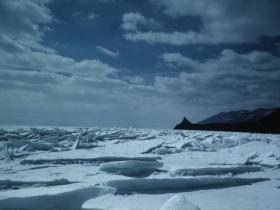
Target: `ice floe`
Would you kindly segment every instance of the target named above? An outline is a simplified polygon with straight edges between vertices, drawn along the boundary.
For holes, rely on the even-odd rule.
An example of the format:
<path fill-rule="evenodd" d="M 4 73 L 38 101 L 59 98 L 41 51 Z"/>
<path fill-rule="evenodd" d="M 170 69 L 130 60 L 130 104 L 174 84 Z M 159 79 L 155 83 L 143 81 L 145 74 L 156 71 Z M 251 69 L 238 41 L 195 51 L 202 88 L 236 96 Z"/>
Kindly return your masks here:
<path fill-rule="evenodd" d="M 261 171 L 261 167 L 257 166 L 243 165 L 239 165 L 241 166 L 227 167 L 212 167 L 204 168 L 184 169 L 176 169 L 176 170 L 171 172 L 171 175 L 174 176 L 193 176 L 212 175 L 222 175 L 229 174 L 236 175 L 250 172 L 254 172 Z"/>
<path fill-rule="evenodd" d="M 72 158 L 52 159 L 25 159 L 21 161 L 21 164 L 30 164 L 34 165 L 47 164 L 58 164 L 62 165 L 69 164 L 80 164 L 89 163 L 94 165 L 98 165 L 102 163 L 118 161 L 136 160 L 141 161 L 155 161 L 161 158 L 157 157 L 119 157 L 111 156 L 113 157 L 107 156 L 103 156 L 105 157 L 84 158 Z"/>
<path fill-rule="evenodd" d="M 159 169 L 163 164 L 159 162 L 155 161 L 147 161 L 131 160 L 127 160 L 129 161 L 124 161 L 112 162 L 101 164 L 99 169 L 102 171 L 113 174 L 117 174 L 126 176 L 135 177 L 145 177 L 150 175 L 154 172 L 159 170 Z"/>
<path fill-rule="evenodd" d="M 120 194 L 142 193 L 147 194 L 172 193 L 177 192 L 184 192 L 200 190 L 215 189 L 231 187 L 236 186 L 248 185 L 259 182 L 267 181 L 270 179 L 264 178 L 242 178 L 228 177 L 224 178 L 210 177 L 205 178 L 176 178 L 154 179 L 140 179 L 118 180 L 111 180 L 105 183 L 106 186 L 109 186 L 117 189 L 117 193 Z"/>

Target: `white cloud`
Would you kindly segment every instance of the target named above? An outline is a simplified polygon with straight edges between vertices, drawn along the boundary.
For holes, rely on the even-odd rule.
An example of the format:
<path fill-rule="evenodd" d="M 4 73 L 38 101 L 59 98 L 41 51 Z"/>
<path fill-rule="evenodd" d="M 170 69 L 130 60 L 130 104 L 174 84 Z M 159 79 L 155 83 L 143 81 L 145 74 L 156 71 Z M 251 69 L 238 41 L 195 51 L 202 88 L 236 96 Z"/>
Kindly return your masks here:
<path fill-rule="evenodd" d="M 248 2 L 232 0 L 227 1 L 215 0 L 214 1 L 200 0 L 195 1 L 189 0 L 151 0 L 152 3 L 163 10 L 167 14 L 173 17 L 175 22 L 177 16 L 192 16 L 202 18 L 203 26 L 200 32 L 191 31 L 181 32 L 176 31 L 172 32 L 159 32 L 151 31 L 145 32 L 141 31 L 131 30 L 125 34 L 125 38 L 132 41 L 143 41 L 154 44 L 155 43 L 159 43 L 175 45 L 202 44 L 229 43 L 249 43 L 256 42 L 259 37 L 263 35 L 272 36 L 280 35 L 280 29 L 278 26 L 280 23 L 279 14 L 280 6 L 279 2 L 272 0 L 262 1 L 264 0 L 257 0 Z M 130 23 L 125 27 L 128 28 L 135 29 L 135 24 Z"/>
<path fill-rule="evenodd" d="M 98 50 L 99 52 L 112 57 L 117 58 L 121 55 L 120 54 L 119 51 L 115 51 L 105 48 L 101 46 L 97 46 L 96 48 L 97 52 Z"/>
<path fill-rule="evenodd" d="M 145 18 L 144 16 L 139 13 L 135 13 L 131 12 L 129 13 L 127 13 L 123 14 L 122 20 L 122 24 L 121 27 L 126 31 L 134 32 L 138 31 L 138 27 L 141 26 L 145 26 L 149 28 L 157 28 L 160 26 L 158 22 L 155 20 L 151 18 L 149 19 Z"/>
<path fill-rule="evenodd" d="M 183 72 L 178 75 L 173 77 L 161 76 L 156 76 L 155 81 L 155 88 L 160 92 L 170 97 L 174 97 L 174 100 L 181 100 L 179 103 L 191 104 L 214 110 L 214 112 L 218 112 L 222 110 L 243 109 L 274 106 L 279 106 L 279 94 L 277 94 L 280 88 L 279 80 L 280 70 L 280 58 L 267 52 L 255 51 L 245 54 L 240 54 L 228 49 L 221 52 L 220 56 L 209 60 L 205 62 L 198 62 L 192 63 L 195 70 L 189 73 Z M 183 61 L 188 58 L 181 55 L 166 59 L 167 64 L 172 61 L 183 65 Z"/>
<path fill-rule="evenodd" d="M 94 12 L 90 12 L 88 15 L 88 19 L 91 20 L 93 20 L 97 18 L 97 16 Z"/>
<path fill-rule="evenodd" d="M 121 26 L 125 31 L 124 37 L 128 40 L 136 42 L 139 41 L 144 41 L 152 44 L 159 43 L 163 44 L 180 45 L 200 43 L 216 43 L 219 41 L 213 37 L 192 31 L 186 32 L 180 32 L 176 31 L 172 32 L 163 32 L 151 30 L 152 29 L 159 29 L 160 24 L 153 19 L 147 19 L 142 15 L 138 13 L 127 13 L 123 15 L 122 22 Z M 144 32 L 144 31 L 139 29 L 140 25 L 145 26 L 150 30 Z"/>
<path fill-rule="evenodd" d="M 138 76 L 128 76 L 124 78 L 129 82 L 133 84 L 143 84 L 145 81 L 142 77 Z"/>
<path fill-rule="evenodd" d="M 126 39 L 132 41 L 136 42 L 137 41 L 144 41 L 153 44 L 159 43 L 162 44 L 167 44 L 176 45 L 181 46 L 179 45 L 194 44 L 198 43 L 202 44 L 217 43 L 217 39 L 209 37 L 205 35 L 197 33 L 192 31 L 184 33 L 185 32 L 176 32 L 178 31 L 167 33 L 169 32 L 157 32 L 153 31 L 143 32 L 138 31 L 134 33 L 126 33 L 125 36 Z"/>
<path fill-rule="evenodd" d="M 170 66 L 175 66 L 173 67 L 179 66 L 192 67 L 196 66 L 197 62 L 193 60 L 190 58 L 186 57 L 179 53 L 165 53 L 160 56 L 160 59 L 166 63 Z"/>
<path fill-rule="evenodd" d="M 120 69 L 95 59 L 83 59 L 79 61 L 61 55 L 50 48 L 43 45 L 44 28 L 54 20 L 47 6 L 48 1 L 29 0 L 31 1 L 0 1 L 1 18 L 0 55 L 0 124 L 58 125 L 97 126 L 141 126 L 164 127 L 171 126 L 173 122 L 166 121 L 168 116 L 161 117 L 160 113 L 164 104 L 153 86 L 145 84 L 143 78 L 136 76 L 126 77 Z M 103 47 L 102 51 L 114 56 L 118 56 L 117 52 L 111 50 L 110 52 Z M 12 18 L 9 25 L 2 21 L 6 18 Z M 26 10 L 31 5 L 38 10 Z M 147 124 L 147 117 L 151 118 Z"/>
<path fill-rule="evenodd" d="M 0 54 L 2 54 L 0 60 L 4 60 L 6 52 L 15 53 L 32 51 L 45 52 L 54 52 L 54 50 L 48 47 L 42 45 L 43 37 L 47 30 L 51 30 L 47 25 L 56 20 L 52 16 L 50 11 L 48 7 L 49 0 L 29 0 L 25 1 L 15 0 L 13 1 L 0 1 Z"/>
<path fill-rule="evenodd" d="M 151 18 L 149 19 L 138 13 L 124 13 L 121 26 L 125 31 L 124 37 L 128 40 L 136 42 L 139 41 L 144 41 L 153 44 L 157 43 L 177 45 L 193 44 L 198 42 L 201 43 L 216 43 L 219 41 L 215 37 L 211 37 L 211 36 L 198 33 L 193 31 L 185 32 L 180 32 L 176 31 L 172 32 L 163 32 L 153 30 L 160 28 L 160 23 Z M 147 31 L 140 30 L 138 26 L 146 26 Z"/>
<path fill-rule="evenodd" d="M 147 19 L 142 15 L 138 13 L 125 13 L 122 18 L 123 23 L 121 25 L 124 30 L 131 31 L 137 31 L 137 24 L 144 24 L 144 26 L 147 22 Z"/>
<path fill-rule="evenodd" d="M 14 39 L 18 39 L 21 38 L 22 42 L 27 41 L 40 41 L 42 37 L 44 30 L 39 30 L 40 24 L 44 24 L 44 26 L 54 20 L 54 19 L 51 15 L 50 11 L 46 5 L 50 2 L 47 0 L 43 0 L 39 1 L 31 0 L 22 1 L 18 0 L 12 1 L 0 1 L 0 32 L 2 36 L 8 36 Z"/>

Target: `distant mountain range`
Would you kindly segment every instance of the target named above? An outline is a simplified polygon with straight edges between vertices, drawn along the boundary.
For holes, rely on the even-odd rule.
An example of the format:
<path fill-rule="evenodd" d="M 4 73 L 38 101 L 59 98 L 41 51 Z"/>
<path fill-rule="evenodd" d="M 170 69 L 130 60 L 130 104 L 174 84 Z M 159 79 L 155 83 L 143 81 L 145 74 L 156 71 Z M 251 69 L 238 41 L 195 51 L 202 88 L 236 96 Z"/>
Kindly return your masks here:
<path fill-rule="evenodd" d="M 181 123 L 177 124 L 174 129 L 199 130 L 225 131 L 251 132 L 266 133 L 280 133 L 280 108 L 273 108 L 269 109 L 259 109 L 252 111 L 242 110 L 238 111 L 224 112 L 218 114 L 210 117 L 196 124 L 192 123 L 184 117 Z"/>
<path fill-rule="evenodd" d="M 219 123 L 232 123 L 249 122 L 253 122 L 258 120 L 272 113 L 275 109 L 259 109 L 252 111 L 245 110 L 226 112 L 222 112 L 216 115 L 210 117 L 198 123 L 199 124 Z"/>

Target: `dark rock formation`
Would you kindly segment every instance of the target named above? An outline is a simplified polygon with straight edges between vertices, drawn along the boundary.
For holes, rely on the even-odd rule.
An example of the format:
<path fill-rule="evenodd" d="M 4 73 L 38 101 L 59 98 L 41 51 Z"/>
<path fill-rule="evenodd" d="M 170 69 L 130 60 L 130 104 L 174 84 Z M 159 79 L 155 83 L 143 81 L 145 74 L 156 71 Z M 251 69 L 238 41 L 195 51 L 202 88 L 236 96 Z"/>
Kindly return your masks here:
<path fill-rule="evenodd" d="M 249 120 L 245 120 L 240 122 L 234 123 L 214 123 L 198 124 L 194 124 L 189 121 L 184 117 L 183 121 L 180 123 L 176 125 L 174 129 L 195 130 L 200 130 L 221 131 L 229 131 L 244 132 L 265 133 L 280 133 L 280 108 L 274 108 L 276 109 L 272 109 L 270 113 L 261 117 L 254 117 L 254 116 Z"/>

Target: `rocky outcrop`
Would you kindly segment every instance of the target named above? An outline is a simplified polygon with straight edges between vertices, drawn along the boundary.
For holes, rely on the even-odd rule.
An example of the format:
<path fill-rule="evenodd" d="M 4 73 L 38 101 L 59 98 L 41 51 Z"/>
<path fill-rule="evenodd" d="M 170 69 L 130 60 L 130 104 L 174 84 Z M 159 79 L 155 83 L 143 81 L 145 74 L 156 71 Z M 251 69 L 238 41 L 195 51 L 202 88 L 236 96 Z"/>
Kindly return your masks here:
<path fill-rule="evenodd" d="M 244 121 L 236 123 L 214 123 L 200 124 L 196 124 L 192 123 L 184 117 L 181 123 L 177 124 L 174 129 L 193 130 L 199 130 L 220 131 L 229 131 L 244 132 L 265 133 L 280 133 L 280 108 L 277 108 L 272 110 L 271 113 L 265 116 L 252 121 Z"/>

